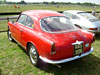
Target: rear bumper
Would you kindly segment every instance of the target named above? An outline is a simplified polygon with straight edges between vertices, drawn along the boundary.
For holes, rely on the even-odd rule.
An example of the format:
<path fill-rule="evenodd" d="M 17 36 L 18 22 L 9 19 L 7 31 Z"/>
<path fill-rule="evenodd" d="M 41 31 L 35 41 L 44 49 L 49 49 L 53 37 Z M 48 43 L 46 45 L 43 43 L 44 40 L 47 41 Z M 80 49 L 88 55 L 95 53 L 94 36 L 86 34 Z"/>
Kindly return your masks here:
<path fill-rule="evenodd" d="M 87 30 L 90 32 L 96 33 L 100 33 L 100 30 Z"/>
<path fill-rule="evenodd" d="M 93 49 L 95 48 L 91 47 L 90 51 L 82 54 L 80 56 L 76 56 L 71 58 L 68 58 L 63 60 L 53 61 L 55 60 L 50 60 L 41 56 L 39 58 L 45 62 L 47 63 L 54 64 L 58 64 L 67 62 L 77 59 L 81 58 L 93 52 L 95 50 Z"/>

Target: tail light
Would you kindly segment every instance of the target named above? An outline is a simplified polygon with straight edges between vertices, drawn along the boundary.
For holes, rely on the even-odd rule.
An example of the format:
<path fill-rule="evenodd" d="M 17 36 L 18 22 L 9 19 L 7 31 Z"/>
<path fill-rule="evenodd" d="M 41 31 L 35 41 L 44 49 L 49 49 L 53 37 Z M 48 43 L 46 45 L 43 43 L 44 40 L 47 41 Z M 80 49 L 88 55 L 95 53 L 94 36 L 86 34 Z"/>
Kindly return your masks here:
<path fill-rule="evenodd" d="M 89 28 L 89 30 L 99 30 L 96 28 Z"/>
<path fill-rule="evenodd" d="M 95 40 L 95 34 L 93 34 L 92 44 Z"/>
<path fill-rule="evenodd" d="M 56 52 L 55 43 L 53 42 L 51 46 L 51 53 L 53 56 Z"/>

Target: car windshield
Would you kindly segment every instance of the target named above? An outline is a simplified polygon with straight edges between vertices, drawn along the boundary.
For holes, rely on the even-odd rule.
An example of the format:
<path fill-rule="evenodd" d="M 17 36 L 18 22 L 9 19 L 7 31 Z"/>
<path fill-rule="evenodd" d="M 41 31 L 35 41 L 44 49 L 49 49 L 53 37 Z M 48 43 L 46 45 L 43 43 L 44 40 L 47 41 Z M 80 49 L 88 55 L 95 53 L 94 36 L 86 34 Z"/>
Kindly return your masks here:
<path fill-rule="evenodd" d="M 47 17 L 42 19 L 41 22 L 41 26 L 42 30 L 46 31 L 47 32 L 51 32 L 58 33 L 56 32 L 60 33 L 58 32 L 62 33 L 60 32 L 66 32 L 73 31 L 77 30 L 77 27 L 74 26 L 69 20 L 69 19 L 63 16 L 53 16 L 51 17 Z"/>
<path fill-rule="evenodd" d="M 79 12 L 81 13 L 77 13 L 79 14 L 85 18 L 88 19 L 98 19 L 96 17 L 89 13 L 85 12 Z"/>

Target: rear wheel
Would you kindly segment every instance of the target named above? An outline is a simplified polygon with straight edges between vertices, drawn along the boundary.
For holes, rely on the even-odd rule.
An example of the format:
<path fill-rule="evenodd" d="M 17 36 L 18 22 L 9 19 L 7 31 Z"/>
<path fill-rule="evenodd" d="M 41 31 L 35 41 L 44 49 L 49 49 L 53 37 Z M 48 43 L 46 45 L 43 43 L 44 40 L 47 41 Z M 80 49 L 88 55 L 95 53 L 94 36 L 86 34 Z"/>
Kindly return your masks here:
<path fill-rule="evenodd" d="M 33 44 L 29 44 L 28 47 L 29 53 L 29 57 L 32 64 L 38 67 L 39 65 L 39 61 L 40 61 L 38 52 L 37 51 L 34 45 Z"/>

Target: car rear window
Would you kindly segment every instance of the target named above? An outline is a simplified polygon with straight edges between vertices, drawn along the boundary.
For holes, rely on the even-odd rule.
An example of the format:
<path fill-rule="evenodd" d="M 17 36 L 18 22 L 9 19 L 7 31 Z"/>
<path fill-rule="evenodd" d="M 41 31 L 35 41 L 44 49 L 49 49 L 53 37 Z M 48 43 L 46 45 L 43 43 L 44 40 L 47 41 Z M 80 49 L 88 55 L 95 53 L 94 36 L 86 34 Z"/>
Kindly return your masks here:
<path fill-rule="evenodd" d="M 52 17 L 47 17 L 42 19 L 41 22 L 41 26 L 42 30 L 47 31 L 45 32 L 59 33 L 66 32 L 73 31 L 77 30 L 77 27 L 76 27 L 71 23 L 69 19 L 63 16 L 50 16 Z"/>
<path fill-rule="evenodd" d="M 96 17 L 89 13 L 85 12 L 79 12 L 78 14 L 82 16 L 87 19 L 98 19 Z"/>

